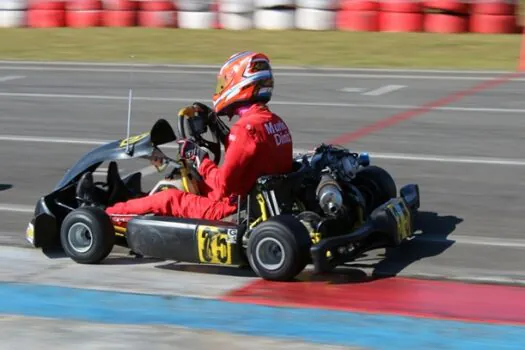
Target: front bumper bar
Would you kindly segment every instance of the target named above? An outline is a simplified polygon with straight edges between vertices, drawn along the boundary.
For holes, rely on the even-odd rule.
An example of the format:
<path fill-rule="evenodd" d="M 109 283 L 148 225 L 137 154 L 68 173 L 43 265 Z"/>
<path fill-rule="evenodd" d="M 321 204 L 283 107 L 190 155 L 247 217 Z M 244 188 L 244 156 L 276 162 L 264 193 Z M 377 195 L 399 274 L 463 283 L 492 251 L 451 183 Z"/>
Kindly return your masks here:
<path fill-rule="evenodd" d="M 312 260 L 316 272 L 322 272 L 329 271 L 335 267 L 351 260 L 356 254 L 348 251 L 347 249 L 356 243 L 361 242 L 373 234 L 377 233 L 384 234 L 386 244 L 378 246 L 398 245 L 405 240 L 413 236 L 414 232 L 414 220 L 420 206 L 419 186 L 415 184 L 409 184 L 401 188 L 399 197 L 390 200 L 374 210 L 363 226 L 348 234 L 323 239 L 319 242 L 311 247 L 311 252 Z M 376 248 L 376 246 L 368 246 L 364 251 Z"/>

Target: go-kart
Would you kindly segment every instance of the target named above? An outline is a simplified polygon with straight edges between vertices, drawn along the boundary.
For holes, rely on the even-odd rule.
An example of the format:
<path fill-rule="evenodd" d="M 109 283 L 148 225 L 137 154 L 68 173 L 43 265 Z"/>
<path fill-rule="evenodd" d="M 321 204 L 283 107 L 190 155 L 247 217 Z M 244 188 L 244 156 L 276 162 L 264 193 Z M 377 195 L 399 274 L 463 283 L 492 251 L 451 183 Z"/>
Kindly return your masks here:
<path fill-rule="evenodd" d="M 284 281 L 293 279 L 311 262 L 316 272 L 327 272 L 339 265 L 352 261 L 368 250 L 396 246 L 414 235 L 413 223 L 420 205 L 419 188 L 417 184 L 408 184 L 401 188 L 398 195 L 394 180 L 384 168 L 371 165 L 368 153 L 357 154 L 339 146 L 322 144 L 310 152 L 294 156 L 292 173 L 285 174 L 270 174 L 259 178 L 248 195 L 238 199 L 238 213 L 217 221 L 146 215 L 108 216 L 103 209 L 109 204 L 121 200 L 149 195 L 171 188 L 199 194 L 199 176 L 190 160 L 168 157 L 159 147 L 178 139 L 167 120 L 159 119 L 149 132 L 105 144 L 86 154 L 65 173 L 52 192 L 39 199 L 25 237 L 35 247 L 61 246 L 67 255 L 76 262 L 90 264 L 99 263 L 109 255 L 115 244 L 127 247 L 136 255 L 193 263 L 235 266 L 250 266 L 257 275 L 265 279 Z M 209 151 L 215 162 L 219 164 L 221 156 L 221 143 L 217 128 L 196 117 L 189 119 L 179 115 L 178 126 L 179 138 L 190 137 Z M 170 175 L 160 181 L 148 192 L 143 192 L 141 173 L 137 172 L 121 178 L 115 161 L 134 159 L 161 160 L 160 170 L 173 165 Z M 93 183 L 88 194 L 83 187 L 86 178 L 105 161 L 110 162 L 106 181 Z M 203 136 L 209 129 L 213 140 L 209 141 Z"/>

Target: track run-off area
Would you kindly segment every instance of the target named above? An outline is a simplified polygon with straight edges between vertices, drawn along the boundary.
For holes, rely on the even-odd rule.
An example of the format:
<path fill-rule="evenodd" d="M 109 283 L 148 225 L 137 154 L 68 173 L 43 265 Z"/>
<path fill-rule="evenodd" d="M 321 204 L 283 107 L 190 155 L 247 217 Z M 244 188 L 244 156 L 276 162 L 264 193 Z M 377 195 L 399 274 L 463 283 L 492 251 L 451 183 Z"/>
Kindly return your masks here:
<path fill-rule="evenodd" d="M 47 256 L 28 247 L 23 236 L 37 198 L 50 191 L 66 170 L 84 153 L 106 141 L 125 137 L 126 131 L 128 89 L 133 88 L 132 134 L 148 131 L 159 117 L 175 123 L 178 109 L 195 101 L 210 103 L 218 67 L 204 66 L 0 62 L 0 156 L 3 164 L 0 179 L 0 314 L 0 334 L 8 345 L 31 346 L 44 342 L 59 348 L 82 336 L 85 348 L 101 348 L 114 342 L 130 349 L 148 345 L 183 349 L 215 346 L 220 349 L 253 348 L 317 348 L 312 342 L 359 349 L 520 349 L 525 331 L 525 234 L 522 223 L 525 210 L 525 150 L 523 118 L 525 114 L 525 75 L 506 72 L 416 71 L 406 70 L 276 68 L 276 91 L 270 107 L 290 125 L 296 151 L 310 149 L 321 142 L 338 142 L 353 150 L 370 152 L 371 162 L 389 170 L 399 186 L 408 183 L 419 183 L 422 203 L 418 237 L 393 251 L 380 250 L 327 276 L 316 276 L 306 269 L 297 283 L 281 284 L 263 282 L 246 269 L 213 268 L 152 259 L 134 259 L 118 248 L 106 262 L 97 266 L 80 266 L 61 256 Z M 121 174 L 144 168 L 146 189 L 161 177 L 141 161 L 119 162 Z M 24 339 L 23 326 L 35 335 L 33 339 Z M 47 331 L 61 334 L 52 340 Z M 176 151 L 171 145 L 166 153 Z"/>

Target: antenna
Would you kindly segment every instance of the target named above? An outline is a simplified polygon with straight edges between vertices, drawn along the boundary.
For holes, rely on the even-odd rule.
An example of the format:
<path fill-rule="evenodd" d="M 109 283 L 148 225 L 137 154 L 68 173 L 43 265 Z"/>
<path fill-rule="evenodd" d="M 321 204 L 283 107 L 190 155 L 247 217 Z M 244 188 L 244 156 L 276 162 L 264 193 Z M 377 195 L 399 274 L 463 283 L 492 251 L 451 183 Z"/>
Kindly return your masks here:
<path fill-rule="evenodd" d="M 129 153 L 129 149 L 130 145 L 129 140 L 130 135 L 131 117 L 131 112 L 133 93 L 132 83 L 133 79 L 133 71 L 134 65 L 132 65 L 132 68 L 130 72 L 129 78 L 129 82 L 130 86 L 128 100 L 128 108 L 127 125 L 127 129 L 126 138 L 128 141 L 126 145 L 126 153 Z M 132 55 L 130 56 L 132 59 L 136 56 Z"/>

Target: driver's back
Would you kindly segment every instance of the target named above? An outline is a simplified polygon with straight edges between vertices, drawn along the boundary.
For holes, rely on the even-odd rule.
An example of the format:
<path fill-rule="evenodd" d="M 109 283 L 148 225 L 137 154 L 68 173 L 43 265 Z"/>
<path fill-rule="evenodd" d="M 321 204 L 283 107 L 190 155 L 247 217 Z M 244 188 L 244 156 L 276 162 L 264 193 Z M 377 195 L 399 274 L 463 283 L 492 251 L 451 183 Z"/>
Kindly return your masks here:
<path fill-rule="evenodd" d="M 219 168 L 214 167 L 211 162 L 203 162 L 199 170 L 208 185 L 214 190 L 207 197 L 217 200 L 234 197 L 238 195 L 245 196 L 253 187 L 259 177 L 266 175 L 280 174 L 292 172 L 293 150 L 292 138 L 287 125 L 281 118 L 273 113 L 264 105 L 257 104 L 250 107 L 232 127 L 226 145 L 226 150 L 224 164 Z"/>

